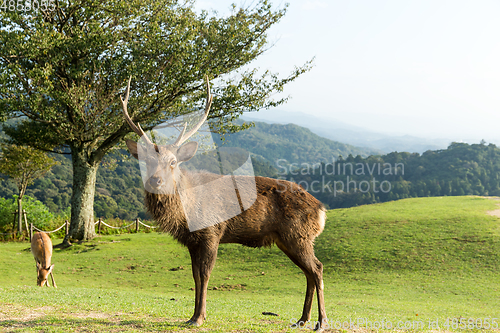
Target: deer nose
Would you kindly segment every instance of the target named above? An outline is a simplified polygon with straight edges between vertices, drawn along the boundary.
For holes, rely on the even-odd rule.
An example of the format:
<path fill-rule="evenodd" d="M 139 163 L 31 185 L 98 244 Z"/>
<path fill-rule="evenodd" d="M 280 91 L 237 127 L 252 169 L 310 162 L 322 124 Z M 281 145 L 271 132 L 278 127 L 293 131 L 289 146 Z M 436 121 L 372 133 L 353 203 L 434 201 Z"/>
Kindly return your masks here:
<path fill-rule="evenodd" d="M 161 186 L 163 182 L 161 177 L 151 177 L 149 180 L 151 186 L 157 187 Z"/>

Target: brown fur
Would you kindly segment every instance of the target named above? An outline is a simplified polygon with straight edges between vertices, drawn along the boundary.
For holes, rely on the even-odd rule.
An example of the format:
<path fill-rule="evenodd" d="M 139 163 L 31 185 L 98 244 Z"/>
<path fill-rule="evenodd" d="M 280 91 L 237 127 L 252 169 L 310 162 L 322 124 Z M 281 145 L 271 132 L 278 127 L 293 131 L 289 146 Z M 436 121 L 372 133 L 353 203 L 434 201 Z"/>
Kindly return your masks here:
<path fill-rule="evenodd" d="M 53 287 L 57 287 L 55 283 L 52 271 L 53 271 L 54 265 L 51 265 L 52 249 L 53 249 L 51 239 L 46 233 L 42 232 L 36 232 L 32 237 L 31 246 L 31 250 L 34 256 L 36 262 L 37 272 L 37 285 L 42 287 L 45 285 L 49 286 L 48 281 L 48 275 L 50 274 L 52 281 Z"/>
<path fill-rule="evenodd" d="M 161 230 L 170 234 L 183 245 L 189 247 L 190 243 L 195 242 L 202 236 L 199 235 L 214 237 L 221 243 L 238 243 L 246 246 L 255 247 L 270 246 L 282 237 L 287 238 L 288 233 L 312 241 L 322 232 L 322 226 L 308 222 L 318 220 L 320 212 L 324 210 L 323 206 L 319 201 L 296 184 L 291 182 L 261 177 L 255 177 L 257 189 L 257 200 L 249 209 L 229 220 L 209 228 L 193 232 L 189 230 L 179 195 L 167 195 L 155 194 L 146 192 L 145 200 L 147 209 L 159 224 Z M 280 220 L 284 220 L 289 223 L 275 223 Z M 189 174 L 185 170 L 183 174 Z"/>
<path fill-rule="evenodd" d="M 305 302 L 302 316 L 299 322 L 307 322 L 310 318 L 314 290 L 318 290 L 319 323 L 323 323 L 326 318 L 323 296 L 322 265 L 314 256 L 313 245 L 314 240 L 322 231 L 324 226 L 321 222 L 325 209 L 319 201 L 295 183 L 262 177 L 254 177 L 257 188 L 257 199 L 249 209 L 231 219 L 213 226 L 192 232 L 189 229 L 179 195 L 154 194 L 146 192 L 145 203 L 147 209 L 159 224 L 161 230 L 170 234 L 190 250 L 196 287 L 196 301 L 195 312 L 190 322 L 198 325 L 202 323 L 206 315 L 205 305 L 208 280 L 216 259 L 219 243 L 237 243 L 252 247 L 270 246 L 275 243 L 305 273 L 308 282 Z M 177 186 L 195 186 L 192 182 L 196 173 L 183 170 L 181 178 Z M 215 178 L 220 176 L 207 173 L 203 177 Z"/>

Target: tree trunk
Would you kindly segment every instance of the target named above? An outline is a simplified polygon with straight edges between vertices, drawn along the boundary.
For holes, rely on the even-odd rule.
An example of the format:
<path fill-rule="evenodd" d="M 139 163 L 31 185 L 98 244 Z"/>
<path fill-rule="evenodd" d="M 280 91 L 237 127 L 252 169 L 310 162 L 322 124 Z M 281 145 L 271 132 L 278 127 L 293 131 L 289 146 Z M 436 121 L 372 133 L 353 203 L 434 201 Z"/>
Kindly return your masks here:
<path fill-rule="evenodd" d="M 73 182 L 71 204 L 71 219 L 69 231 L 62 244 L 70 245 L 69 240 L 70 238 L 84 241 L 93 239 L 95 236 L 94 213 L 94 199 L 96 176 L 98 167 L 98 163 L 92 164 L 88 163 L 88 157 L 83 148 L 70 146 L 72 155 L 73 175 Z"/>

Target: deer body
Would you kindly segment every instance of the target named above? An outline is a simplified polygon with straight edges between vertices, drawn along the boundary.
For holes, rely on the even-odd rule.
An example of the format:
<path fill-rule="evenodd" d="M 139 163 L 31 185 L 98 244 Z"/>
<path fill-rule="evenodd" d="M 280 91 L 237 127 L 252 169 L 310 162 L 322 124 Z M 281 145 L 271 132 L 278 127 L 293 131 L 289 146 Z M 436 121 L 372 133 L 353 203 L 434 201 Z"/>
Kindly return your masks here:
<path fill-rule="evenodd" d="M 37 272 L 37 285 L 42 287 L 45 285 L 49 286 L 48 281 L 48 275 L 50 274 L 52 281 L 53 287 L 57 287 L 55 283 L 52 271 L 53 271 L 54 266 L 51 262 L 52 252 L 52 243 L 50 237 L 46 233 L 42 232 L 38 232 L 33 235 L 31 243 L 31 251 L 34 256 L 36 262 Z"/>
<path fill-rule="evenodd" d="M 170 195 L 166 194 L 157 194 L 146 192 L 145 201 L 145 206 L 159 224 L 162 230 L 169 233 L 180 242 L 187 246 L 193 241 L 199 238 L 201 234 L 216 238 L 219 243 L 237 243 L 251 247 L 269 246 L 280 240 L 280 235 L 293 233 L 297 236 L 314 239 L 321 233 L 324 227 L 324 209 L 321 203 L 295 183 L 263 177 L 255 177 L 257 188 L 257 198 L 254 204 L 247 210 L 229 220 L 204 229 L 198 233 L 190 231 L 179 194 Z M 192 180 L 192 172 L 183 170 L 183 179 L 177 182 L 177 186 L 184 187 L 184 183 Z M 222 195 L 219 200 L 226 200 Z M 278 223 L 281 221 L 288 221 L 285 223 Z M 313 223 L 308 221 L 313 219 Z"/>
<path fill-rule="evenodd" d="M 295 183 L 262 177 L 255 177 L 256 198 L 252 205 L 238 215 L 216 224 L 207 224 L 207 227 L 191 231 L 186 216 L 199 209 L 200 205 L 207 204 L 190 195 L 189 189 L 208 183 L 222 176 L 203 171 L 190 171 L 179 168 L 179 164 L 192 158 L 196 152 L 198 146 L 196 142 L 182 143 L 200 127 L 208 115 L 211 99 L 207 80 L 208 95 L 205 116 L 197 126 L 185 136 L 186 124 L 174 145 L 158 146 L 149 141 L 140 127 L 134 124 L 127 111 L 130 83 L 127 88 L 126 98 L 122 100 L 124 117 L 135 132 L 145 139 L 147 148 L 131 140 L 126 141 L 130 153 L 136 158 L 147 149 L 153 152 L 146 162 L 148 179 L 145 183 L 145 205 L 162 230 L 169 233 L 177 240 L 188 248 L 191 257 L 193 278 L 195 282 L 195 311 L 188 323 L 198 326 L 202 324 L 206 316 L 206 300 L 209 277 L 216 261 L 219 243 L 237 243 L 252 247 L 270 246 L 275 243 L 305 274 L 307 281 L 306 295 L 302 315 L 297 324 L 301 325 L 310 320 L 314 293 L 317 292 L 319 315 L 316 329 L 321 329 L 326 320 L 322 278 L 323 266 L 314 254 L 313 241 L 323 231 L 326 217 L 324 206 L 315 198 Z M 219 208 L 229 204 L 230 191 L 222 189 L 214 189 L 211 201 Z M 248 176 L 234 176 L 234 182 L 245 182 Z"/>

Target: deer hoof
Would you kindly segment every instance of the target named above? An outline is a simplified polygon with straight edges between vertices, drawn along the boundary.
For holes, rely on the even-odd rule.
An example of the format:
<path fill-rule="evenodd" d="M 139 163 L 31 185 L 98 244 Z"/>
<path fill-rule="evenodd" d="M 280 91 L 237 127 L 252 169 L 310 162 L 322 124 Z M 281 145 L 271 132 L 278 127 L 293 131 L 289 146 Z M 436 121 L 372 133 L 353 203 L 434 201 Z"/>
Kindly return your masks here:
<path fill-rule="evenodd" d="M 309 319 L 305 320 L 301 318 L 301 319 L 294 324 L 291 325 L 292 328 L 304 328 L 309 321 Z"/>
<path fill-rule="evenodd" d="M 194 320 L 191 319 L 187 321 L 186 324 L 188 325 L 197 327 L 201 325 L 202 324 Z"/>
<path fill-rule="evenodd" d="M 298 328 L 302 329 L 307 328 L 311 328 L 316 332 L 320 332 L 324 331 L 324 326 L 320 325 L 320 322 L 311 322 L 309 319 L 305 320 L 302 319 L 291 325 L 292 328 Z M 312 326 L 314 323 L 314 329 Z"/>
<path fill-rule="evenodd" d="M 315 332 L 323 332 L 324 330 L 325 325 L 326 321 L 324 320 L 320 321 L 319 320 L 316 324 L 315 328 L 314 329 Z"/>

